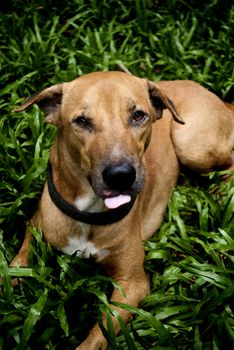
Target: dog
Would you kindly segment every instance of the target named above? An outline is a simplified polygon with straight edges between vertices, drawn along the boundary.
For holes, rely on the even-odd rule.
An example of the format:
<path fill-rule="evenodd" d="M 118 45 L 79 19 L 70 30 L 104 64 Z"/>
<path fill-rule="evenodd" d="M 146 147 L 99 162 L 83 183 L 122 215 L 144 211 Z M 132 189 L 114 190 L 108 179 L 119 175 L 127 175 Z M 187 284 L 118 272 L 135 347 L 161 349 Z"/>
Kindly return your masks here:
<path fill-rule="evenodd" d="M 47 179 L 38 210 L 30 221 L 34 226 L 43 230 L 46 241 L 56 248 L 68 254 L 74 254 L 86 258 L 92 257 L 99 264 L 103 266 L 107 274 L 114 278 L 121 288 L 113 291 L 110 301 L 130 304 L 136 306 L 149 292 L 149 282 L 144 269 L 144 252 L 143 241 L 151 237 L 157 230 L 162 222 L 165 211 L 178 177 L 181 164 L 198 173 L 207 172 L 213 169 L 234 169 L 231 151 L 234 143 L 234 106 L 223 102 L 215 95 L 193 81 L 162 81 L 157 83 L 122 72 L 95 72 L 80 77 L 70 82 L 63 83 L 49 87 L 27 99 L 15 112 L 21 112 L 36 103 L 45 114 L 46 121 L 57 126 L 57 135 L 51 150 L 47 174 Z M 97 323 L 87 337 L 76 350 L 106 348 L 107 341 Z M 31 234 L 28 227 L 21 249 L 10 266 L 27 266 Z M 125 323 L 130 319 L 130 313 L 126 310 L 113 306 Z M 114 332 L 119 333 L 120 328 L 118 320 L 113 316 Z M 104 326 L 106 320 L 103 314 Z"/>

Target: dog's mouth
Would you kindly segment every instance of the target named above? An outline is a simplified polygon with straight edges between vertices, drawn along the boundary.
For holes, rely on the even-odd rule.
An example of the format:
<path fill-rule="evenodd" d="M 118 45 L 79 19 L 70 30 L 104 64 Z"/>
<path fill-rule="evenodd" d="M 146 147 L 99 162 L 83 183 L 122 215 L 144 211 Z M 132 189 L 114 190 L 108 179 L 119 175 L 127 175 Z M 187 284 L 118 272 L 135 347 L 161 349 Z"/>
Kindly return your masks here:
<path fill-rule="evenodd" d="M 130 202 L 131 202 L 132 198 L 133 197 L 129 194 L 118 193 L 116 192 L 106 190 L 104 191 L 103 192 L 103 197 L 106 208 L 111 209 L 115 209 L 121 206 Z"/>
<path fill-rule="evenodd" d="M 137 196 L 141 192 L 144 182 L 144 167 L 135 165 L 133 161 L 129 162 L 125 161 L 108 165 L 105 164 L 105 166 L 101 172 L 95 171 L 90 179 L 91 186 L 96 194 L 103 199 L 104 204 L 107 209 L 116 209 L 134 202 Z"/>

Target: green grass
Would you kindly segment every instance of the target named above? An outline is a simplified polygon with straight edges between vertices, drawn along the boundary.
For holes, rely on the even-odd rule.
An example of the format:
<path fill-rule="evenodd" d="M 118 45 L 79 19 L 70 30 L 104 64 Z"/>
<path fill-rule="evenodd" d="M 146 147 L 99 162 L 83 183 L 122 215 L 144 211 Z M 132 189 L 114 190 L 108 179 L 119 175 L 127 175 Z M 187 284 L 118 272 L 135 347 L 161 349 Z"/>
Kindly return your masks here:
<path fill-rule="evenodd" d="M 116 69 L 122 64 L 134 74 L 156 80 L 165 79 L 192 79 L 207 87 L 229 102 L 233 102 L 233 69 L 234 49 L 233 44 L 234 8 L 231 1 L 210 0 L 206 2 L 192 0 L 154 1 L 94 1 L 71 0 L 56 4 L 52 0 L 42 1 L 13 0 L 1 7 L 0 30 L 0 109 L 0 201 L 0 274 L 5 275 L 0 296 L 0 349 L 74 349 L 82 340 L 103 311 L 110 315 L 108 299 L 114 284 L 99 268 L 91 262 L 57 252 L 43 241 L 41 233 L 33 230 L 34 240 L 31 248 L 30 267 L 9 269 L 8 265 L 16 254 L 22 241 L 26 222 L 35 210 L 43 185 L 49 149 L 56 129 L 45 124 L 41 113 L 36 106 L 27 112 L 14 115 L 12 111 L 24 98 L 45 87 L 58 82 L 71 80 L 77 76 L 91 71 Z M 122 331 L 118 338 L 114 336 L 110 319 L 107 334 L 111 349 L 176 349 L 215 350 L 232 349 L 234 341 L 234 322 L 232 304 L 234 289 L 233 284 L 234 182 L 224 183 L 217 172 L 201 177 L 182 175 L 171 200 L 161 228 L 145 245 L 146 257 L 145 266 L 151 280 L 151 294 L 144 299 L 139 308 L 122 305 L 132 311 L 134 316 L 127 326 L 121 324 Z M 24 278 L 24 283 L 13 289 L 10 282 L 12 277 Z"/>

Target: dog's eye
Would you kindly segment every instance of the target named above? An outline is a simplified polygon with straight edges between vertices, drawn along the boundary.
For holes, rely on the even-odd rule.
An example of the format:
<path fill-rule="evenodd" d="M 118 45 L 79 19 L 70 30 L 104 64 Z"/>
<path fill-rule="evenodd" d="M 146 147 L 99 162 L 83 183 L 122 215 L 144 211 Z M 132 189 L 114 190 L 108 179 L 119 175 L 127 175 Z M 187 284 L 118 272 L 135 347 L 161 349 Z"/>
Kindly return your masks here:
<path fill-rule="evenodd" d="M 134 125 L 137 125 L 143 122 L 147 119 L 148 119 L 148 114 L 143 111 L 139 110 L 137 110 L 132 113 L 132 121 Z"/>
<path fill-rule="evenodd" d="M 75 124 L 80 127 L 84 129 L 92 129 L 92 125 L 91 121 L 87 118 L 83 116 L 78 116 L 80 117 L 77 117 L 74 121 Z"/>

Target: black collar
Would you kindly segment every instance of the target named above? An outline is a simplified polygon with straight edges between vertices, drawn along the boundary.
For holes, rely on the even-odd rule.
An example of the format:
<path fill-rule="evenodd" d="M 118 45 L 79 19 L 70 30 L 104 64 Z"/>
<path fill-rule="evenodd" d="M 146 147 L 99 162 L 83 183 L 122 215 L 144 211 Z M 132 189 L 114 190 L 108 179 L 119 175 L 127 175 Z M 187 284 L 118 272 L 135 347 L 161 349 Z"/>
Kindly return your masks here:
<path fill-rule="evenodd" d="M 112 224 L 119 221 L 125 217 L 130 211 L 135 201 L 136 197 L 132 199 L 132 201 L 119 207 L 118 208 L 102 212 L 94 212 L 94 213 L 83 211 L 78 210 L 76 207 L 64 200 L 57 190 L 53 181 L 52 174 L 52 167 L 49 161 L 47 169 L 47 181 L 49 193 L 51 198 L 53 202 L 61 212 L 75 220 L 88 224 L 93 225 L 105 225 Z"/>

